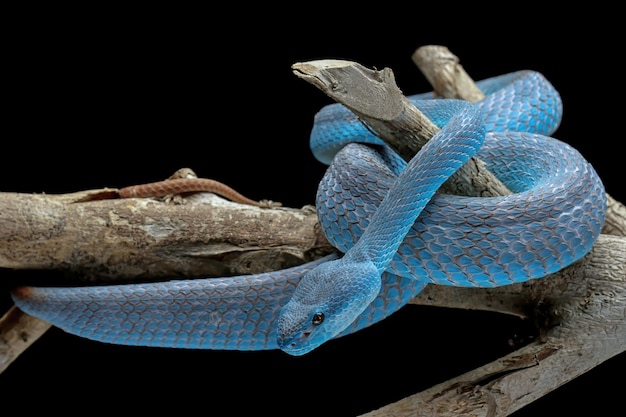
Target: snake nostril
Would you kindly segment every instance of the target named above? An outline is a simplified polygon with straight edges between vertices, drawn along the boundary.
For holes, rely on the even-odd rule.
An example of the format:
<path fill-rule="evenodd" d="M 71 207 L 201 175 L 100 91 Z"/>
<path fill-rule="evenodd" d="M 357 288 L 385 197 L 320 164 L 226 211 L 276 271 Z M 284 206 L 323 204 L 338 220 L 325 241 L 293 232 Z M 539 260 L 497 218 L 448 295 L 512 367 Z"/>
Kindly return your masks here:
<path fill-rule="evenodd" d="M 304 337 L 307 338 L 308 338 L 311 332 L 310 331 L 306 331 L 305 333 L 304 331 Z"/>

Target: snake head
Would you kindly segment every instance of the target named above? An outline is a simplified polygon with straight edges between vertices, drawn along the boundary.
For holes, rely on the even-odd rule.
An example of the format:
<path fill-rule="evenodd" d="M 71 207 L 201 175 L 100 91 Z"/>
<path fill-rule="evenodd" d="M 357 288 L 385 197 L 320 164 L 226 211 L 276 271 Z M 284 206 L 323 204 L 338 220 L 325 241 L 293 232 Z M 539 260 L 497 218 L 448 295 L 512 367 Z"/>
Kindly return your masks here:
<path fill-rule="evenodd" d="M 379 293 L 381 286 L 380 274 L 371 262 L 346 262 L 344 258 L 323 263 L 303 276 L 290 300 L 281 310 L 278 320 L 278 347 L 287 353 L 296 356 L 305 354 L 338 335 L 355 320 Z"/>

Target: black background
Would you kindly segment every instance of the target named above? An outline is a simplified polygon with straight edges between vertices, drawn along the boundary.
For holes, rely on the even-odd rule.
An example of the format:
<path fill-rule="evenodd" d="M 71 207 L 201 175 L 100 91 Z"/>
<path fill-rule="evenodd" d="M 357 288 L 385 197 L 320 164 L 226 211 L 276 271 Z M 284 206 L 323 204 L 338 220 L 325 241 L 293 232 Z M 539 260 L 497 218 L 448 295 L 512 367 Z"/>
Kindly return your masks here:
<path fill-rule="evenodd" d="M 221 180 L 253 199 L 272 199 L 292 208 L 314 203 L 315 188 L 325 169 L 308 151 L 308 137 L 315 112 L 332 101 L 316 88 L 291 73 L 292 63 L 324 58 L 350 59 L 371 68 L 391 67 L 405 95 L 431 90 L 410 57 L 420 45 L 443 44 L 459 57 L 466 71 L 476 80 L 522 69 L 540 70 L 560 92 L 564 103 L 563 122 L 554 136 L 575 146 L 596 168 L 610 194 L 624 202 L 626 198 L 618 163 L 623 162 L 618 124 L 623 107 L 613 103 L 623 92 L 616 33 L 611 33 L 610 10 L 586 10 L 567 19 L 538 9 L 486 18 L 483 14 L 458 13 L 461 19 L 449 22 L 442 10 L 377 10 L 363 18 L 325 3 L 301 10 L 233 5 L 233 10 L 133 10 L 97 11 L 43 10 L 17 15 L 4 54 L 4 161 L 0 166 L 0 191 L 62 193 L 102 187 L 117 187 L 166 178 L 180 167 L 191 167 L 200 176 Z M 354 415 L 370 411 L 481 365 L 510 351 L 509 341 L 527 337 L 529 324 L 493 314 L 407 306 L 386 320 L 359 333 L 325 345 L 298 359 L 278 351 L 258 352 L 189 351 L 107 345 L 84 340 L 52 328 L 0 376 L 1 395 L 8 399 L 29 399 L 28 407 L 40 405 L 70 414 L 87 411 L 73 399 L 79 398 L 102 412 L 118 410 L 151 412 L 173 407 L 183 415 L 199 409 L 203 414 Z M 516 413 L 515 417 L 594 411 L 601 415 L 623 406 L 616 382 L 626 370 L 624 353 Z M 8 290 L 14 275 L 3 270 L 1 306 L 9 306 Z M 592 33 L 588 25 L 594 21 L 600 24 Z"/>

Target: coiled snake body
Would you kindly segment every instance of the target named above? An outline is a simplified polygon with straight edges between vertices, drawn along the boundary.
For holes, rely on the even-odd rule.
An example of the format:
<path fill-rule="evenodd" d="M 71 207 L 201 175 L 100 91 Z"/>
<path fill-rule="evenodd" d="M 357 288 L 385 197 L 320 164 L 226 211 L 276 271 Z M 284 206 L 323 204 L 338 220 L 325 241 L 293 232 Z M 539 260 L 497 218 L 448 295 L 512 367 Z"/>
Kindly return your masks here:
<path fill-rule="evenodd" d="M 577 261 L 590 250 L 603 225 L 606 205 L 604 187 L 591 165 L 573 148 L 549 136 L 560 124 L 561 101 L 557 92 L 542 75 L 532 71 L 522 71 L 477 82 L 487 97 L 476 105 L 456 100 L 429 100 L 427 94 L 409 97 L 416 106 L 442 128 L 407 165 L 357 121 L 350 111 L 338 104 L 325 107 L 316 116 L 310 147 L 321 162 L 331 163 L 318 189 L 316 204 L 320 223 L 330 242 L 345 255 L 334 255 L 291 269 L 256 275 L 219 278 L 174 280 L 168 282 L 78 287 L 18 287 L 11 293 L 17 307 L 71 333 L 94 340 L 118 344 L 207 349 L 259 350 L 279 348 L 292 355 L 305 354 L 328 340 L 343 336 L 378 322 L 403 306 L 428 284 L 492 287 L 543 277 Z M 487 167 L 515 193 L 509 196 L 484 198 L 455 196 L 436 192 L 440 185 L 474 154 L 487 163 Z"/>

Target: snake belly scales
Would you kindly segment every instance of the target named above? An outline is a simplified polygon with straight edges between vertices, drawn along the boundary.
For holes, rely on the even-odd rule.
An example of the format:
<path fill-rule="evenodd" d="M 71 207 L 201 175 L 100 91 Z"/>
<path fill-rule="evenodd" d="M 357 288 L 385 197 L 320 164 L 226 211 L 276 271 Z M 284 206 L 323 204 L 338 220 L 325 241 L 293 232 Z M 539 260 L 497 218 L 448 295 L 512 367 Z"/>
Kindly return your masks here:
<path fill-rule="evenodd" d="M 460 100 L 434 99 L 431 92 L 407 97 L 441 129 L 408 164 L 404 162 L 358 121 L 357 117 L 341 104 L 326 105 L 316 114 L 310 140 L 315 157 L 329 166 L 319 186 L 316 199 L 319 221 L 328 239 L 339 252 L 294 268 L 261 274 L 218 278 L 179 279 L 164 282 L 72 287 L 47 287 L 19 286 L 11 294 L 18 308 L 70 333 L 93 340 L 115 344 L 204 349 L 249 350 L 281 349 L 291 355 L 303 355 L 325 342 L 365 328 L 397 311 L 430 283 L 455 286 L 492 287 L 544 277 L 580 260 L 591 248 L 604 223 L 606 204 L 604 186 L 591 165 L 573 148 L 550 136 L 559 126 L 563 102 L 554 87 L 539 72 L 523 70 L 476 82 L 487 97 L 474 105 Z M 481 198 L 436 193 L 439 186 L 474 154 L 485 162 L 488 169 L 514 192 L 510 196 Z"/>

